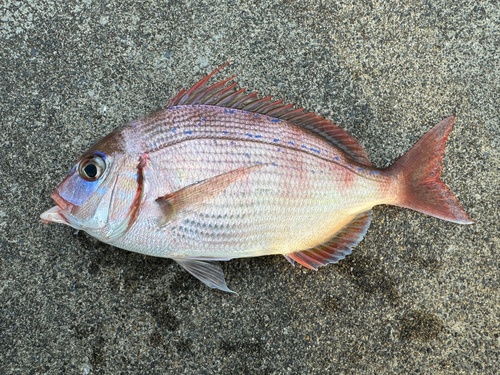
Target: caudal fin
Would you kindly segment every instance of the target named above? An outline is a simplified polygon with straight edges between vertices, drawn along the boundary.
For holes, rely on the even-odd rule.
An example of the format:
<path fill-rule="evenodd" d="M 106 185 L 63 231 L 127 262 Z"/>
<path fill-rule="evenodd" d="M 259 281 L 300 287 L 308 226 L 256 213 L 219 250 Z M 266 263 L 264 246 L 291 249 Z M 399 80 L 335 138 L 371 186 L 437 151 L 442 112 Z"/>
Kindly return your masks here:
<path fill-rule="evenodd" d="M 449 188 L 439 179 L 442 171 L 442 158 L 448 136 L 453 127 L 454 116 L 447 118 L 439 123 L 419 140 L 405 155 L 388 168 L 388 172 L 397 176 L 399 183 L 398 199 L 395 205 L 415 210 L 445 220 L 461 224 L 473 224 L 471 220 Z"/>

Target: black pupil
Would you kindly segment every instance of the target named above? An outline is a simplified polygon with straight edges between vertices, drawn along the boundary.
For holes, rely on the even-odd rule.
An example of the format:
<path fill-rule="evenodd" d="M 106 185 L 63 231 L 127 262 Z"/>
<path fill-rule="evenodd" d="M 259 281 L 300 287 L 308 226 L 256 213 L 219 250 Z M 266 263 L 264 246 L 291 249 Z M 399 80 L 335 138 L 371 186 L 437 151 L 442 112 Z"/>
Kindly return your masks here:
<path fill-rule="evenodd" d="M 89 164 L 85 166 L 84 169 L 85 172 L 88 177 L 93 178 L 97 175 L 97 169 L 96 165 L 92 164 Z"/>

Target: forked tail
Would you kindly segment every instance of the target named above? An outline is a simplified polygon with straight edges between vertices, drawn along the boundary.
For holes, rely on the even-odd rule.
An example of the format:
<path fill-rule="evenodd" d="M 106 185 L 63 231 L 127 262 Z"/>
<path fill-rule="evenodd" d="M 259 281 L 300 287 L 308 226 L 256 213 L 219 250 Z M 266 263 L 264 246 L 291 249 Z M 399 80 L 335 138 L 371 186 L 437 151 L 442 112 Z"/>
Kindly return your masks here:
<path fill-rule="evenodd" d="M 415 210 L 445 220 L 461 224 L 473 224 L 471 220 L 449 188 L 439 179 L 442 169 L 442 158 L 448 136 L 453 127 L 454 117 L 449 117 L 439 123 L 419 140 L 410 150 L 386 170 L 398 177 L 398 198 L 395 205 Z"/>

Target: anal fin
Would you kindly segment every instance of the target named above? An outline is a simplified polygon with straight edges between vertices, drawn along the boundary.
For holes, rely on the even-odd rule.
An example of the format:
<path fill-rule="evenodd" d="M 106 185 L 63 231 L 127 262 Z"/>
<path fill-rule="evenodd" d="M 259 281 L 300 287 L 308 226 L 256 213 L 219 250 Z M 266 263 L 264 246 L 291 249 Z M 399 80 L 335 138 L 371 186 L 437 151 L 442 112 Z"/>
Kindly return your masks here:
<path fill-rule="evenodd" d="M 173 259 L 181 266 L 192 275 L 201 281 L 209 287 L 219 289 L 226 292 L 235 293 L 227 287 L 222 269 L 220 265 L 217 261 L 213 261 L 192 259 Z"/>
<path fill-rule="evenodd" d="M 352 248 L 360 242 L 366 233 L 371 221 L 372 215 L 372 210 L 360 214 L 354 218 L 351 222 L 342 229 L 332 238 L 326 242 L 313 248 L 285 255 L 285 257 L 292 265 L 297 262 L 310 269 L 317 270 L 319 266 L 324 266 L 330 263 L 335 263 L 344 258 L 351 253 Z"/>

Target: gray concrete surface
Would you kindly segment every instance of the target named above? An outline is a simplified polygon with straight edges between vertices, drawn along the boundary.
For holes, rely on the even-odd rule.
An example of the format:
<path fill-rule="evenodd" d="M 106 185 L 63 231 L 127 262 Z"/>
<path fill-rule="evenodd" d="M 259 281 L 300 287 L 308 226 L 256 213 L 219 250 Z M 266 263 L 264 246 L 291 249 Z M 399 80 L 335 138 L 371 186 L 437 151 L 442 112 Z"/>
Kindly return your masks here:
<path fill-rule="evenodd" d="M 499 251 L 500 15 L 498 1 L 309 1 L 144 1 L 4 1 L 0 6 L 0 150 L 0 374 L 326 374 L 418 373 L 423 374 L 497 374 L 500 363 Z M 49 196 L 84 149 L 116 127 L 165 105 L 170 97 L 228 60 L 235 60 L 218 78 L 239 72 L 242 85 L 307 108 L 336 121 L 366 146 L 375 165 L 386 166 L 395 160 L 436 123 L 451 114 L 458 117 L 448 144 L 443 177 L 476 223 L 465 227 L 393 207 L 377 207 L 368 235 L 348 259 L 313 272 L 299 266 L 292 268 L 282 256 L 235 260 L 223 264 L 228 284 L 239 296 L 210 290 L 167 259 L 150 258 L 109 247 L 65 226 L 40 224 L 39 214 L 53 205 Z"/>

